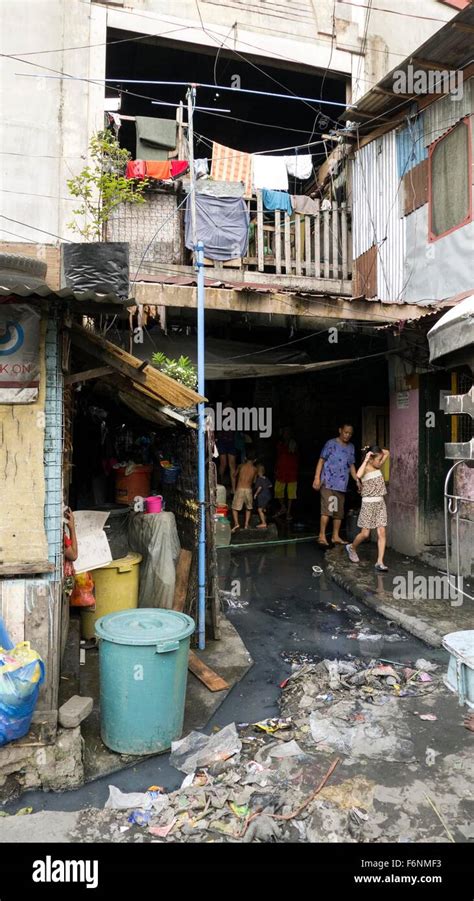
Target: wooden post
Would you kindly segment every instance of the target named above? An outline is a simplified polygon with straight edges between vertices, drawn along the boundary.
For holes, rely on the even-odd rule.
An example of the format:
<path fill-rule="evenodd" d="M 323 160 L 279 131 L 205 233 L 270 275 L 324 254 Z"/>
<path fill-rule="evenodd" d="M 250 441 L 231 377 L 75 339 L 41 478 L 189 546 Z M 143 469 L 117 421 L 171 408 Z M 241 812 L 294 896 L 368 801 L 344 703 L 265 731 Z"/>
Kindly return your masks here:
<path fill-rule="evenodd" d="M 257 245 L 258 271 L 263 272 L 264 270 L 264 243 L 263 220 L 263 211 L 262 192 L 258 188 L 257 193 Z"/>
<path fill-rule="evenodd" d="M 339 266 L 339 262 L 338 258 L 339 254 L 339 234 L 338 211 L 337 201 L 332 201 L 332 249 L 333 263 L 332 272 L 334 280 L 338 278 Z"/>
<path fill-rule="evenodd" d="M 304 220 L 305 228 L 305 268 L 306 276 L 311 276 L 311 221 L 309 216 L 305 216 Z"/>
<path fill-rule="evenodd" d="M 284 226 L 285 236 L 285 268 L 286 274 L 291 275 L 292 270 L 291 263 L 291 244 L 290 223 L 290 219 L 289 214 L 285 212 Z"/>
<path fill-rule="evenodd" d="M 323 238 L 324 242 L 324 255 L 323 260 L 324 274 L 324 278 L 330 278 L 330 262 L 329 255 L 330 251 L 329 220 L 329 210 L 323 210 L 323 226 L 324 234 Z"/>
<path fill-rule="evenodd" d="M 347 222 L 347 205 L 345 201 L 341 205 L 341 232 L 342 254 L 342 279 L 345 280 L 348 278 L 348 245 Z"/>
<path fill-rule="evenodd" d="M 320 203 L 318 199 L 315 202 L 317 206 L 317 212 L 314 218 L 314 274 L 315 278 L 320 278 L 321 262 L 320 230 L 320 209 L 319 211 Z"/>
<path fill-rule="evenodd" d="M 302 272 L 301 235 L 301 214 L 297 213 L 295 215 L 295 256 L 296 254 L 295 267 L 296 275 L 301 276 Z"/>
<path fill-rule="evenodd" d="M 281 214 L 280 210 L 275 210 L 275 256 L 276 274 L 280 275 L 281 273 Z"/>
<path fill-rule="evenodd" d="M 175 590 L 174 595 L 172 609 L 176 611 L 183 612 L 185 608 L 192 557 L 192 552 L 183 548 L 180 552 L 176 568 Z"/>

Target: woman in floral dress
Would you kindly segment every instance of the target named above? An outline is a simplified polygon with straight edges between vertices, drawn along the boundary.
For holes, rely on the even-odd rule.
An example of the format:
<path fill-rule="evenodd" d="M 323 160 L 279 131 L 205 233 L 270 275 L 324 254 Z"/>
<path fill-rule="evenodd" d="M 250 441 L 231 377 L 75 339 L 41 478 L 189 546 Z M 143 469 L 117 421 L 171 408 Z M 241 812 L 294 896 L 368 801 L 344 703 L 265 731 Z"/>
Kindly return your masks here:
<path fill-rule="evenodd" d="M 346 544 L 346 550 L 352 563 L 358 563 L 357 546 L 370 537 L 370 531 L 375 528 L 377 532 L 378 555 L 375 570 L 384 572 L 389 569 L 384 563 L 384 556 L 386 544 L 387 511 L 384 497 L 386 493 L 385 481 L 381 472 L 381 468 L 389 456 L 389 450 L 380 448 L 377 444 L 363 449 L 364 459 L 362 464 L 357 473 L 357 477 L 361 479 L 361 486 L 362 503 L 358 521 L 358 525 L 361 530 L 352 544 Z"/>

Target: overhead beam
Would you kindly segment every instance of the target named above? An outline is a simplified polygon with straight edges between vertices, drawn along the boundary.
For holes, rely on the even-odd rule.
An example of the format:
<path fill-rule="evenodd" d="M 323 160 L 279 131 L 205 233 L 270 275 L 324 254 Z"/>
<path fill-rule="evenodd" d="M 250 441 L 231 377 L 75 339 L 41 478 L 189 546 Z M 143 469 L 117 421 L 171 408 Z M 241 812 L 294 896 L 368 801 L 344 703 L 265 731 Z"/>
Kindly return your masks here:
<path fill-rule="evenodd" d="M 108 375 L 113 371 L 111 367 L 107 366 L 103 366 L 94 369 L 86 370 L 82 372 L 74 373 L 65 376 L 64 381 L 65 386 L 69 386 L 74 384 L 81 383 Z"/>
<path fill-rule="evenodd" d="M 407 319 L 414 319 L 426 312 L 426 308 L 418 308 L 415 304 L 383 303 L 358 299 L 353 300 L 331 296 L 304 296 L 294 293 L 262 293 L 254 291 L 207 287 L 205 297 L 206 311 L 216 311 L 295 316 L 302 316 L 316 320 L 323 318 L 336 321 L 340 320 L 385 323 L 396 322 Z M 135 295 L 137 303 L 145 305 L 161 305 L 172 308 L 197 308 L 197 292 L 195 287 L 168 285 L 147 282 L 135 284 Z"/>

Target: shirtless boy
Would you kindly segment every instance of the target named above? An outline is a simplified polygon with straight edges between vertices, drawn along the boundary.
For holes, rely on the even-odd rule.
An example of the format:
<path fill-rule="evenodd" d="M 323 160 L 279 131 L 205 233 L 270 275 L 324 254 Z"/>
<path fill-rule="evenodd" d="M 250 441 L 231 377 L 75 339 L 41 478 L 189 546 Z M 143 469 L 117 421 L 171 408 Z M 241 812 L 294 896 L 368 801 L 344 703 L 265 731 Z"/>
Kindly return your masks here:
<path fill-rule="evenodd" d="M 237 468 L 236 481 L 237 485 L 232 504 L 233 524 L 232 532 L 236 532 L 240 528 L 239 521 L 239 513 L 245 505 L 245 520 L 244 529 L 248 528 L 253 507 L 253 492 L 252 487 L 257 475 L 257 469 L 255 465 L 256 454 L 252 451 L 247 451 L 247 461 Z"/>

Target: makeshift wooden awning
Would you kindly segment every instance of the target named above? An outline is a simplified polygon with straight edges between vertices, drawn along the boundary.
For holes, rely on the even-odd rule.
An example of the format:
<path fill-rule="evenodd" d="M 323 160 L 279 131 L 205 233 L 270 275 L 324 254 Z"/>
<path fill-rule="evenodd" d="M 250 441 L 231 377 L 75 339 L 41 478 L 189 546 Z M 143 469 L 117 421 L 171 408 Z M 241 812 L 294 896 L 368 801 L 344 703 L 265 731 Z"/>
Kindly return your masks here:
<path fill-rule="evenodd" d="M 120 387 L 127 393 L 138 393 L 147 406 L 153 405 L 180 410 L 188 410 L 207 399 L 162 373 L 146 361 L 140 360 L 101 336 L 74 323 L 71 327 L 71 341 L 75 346 L 88 355 L 93 357 L 119 377 Z M 166 414 L 171 416 L 172 410 L 168 409 Z"/>

